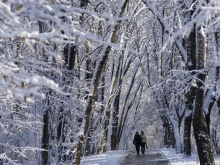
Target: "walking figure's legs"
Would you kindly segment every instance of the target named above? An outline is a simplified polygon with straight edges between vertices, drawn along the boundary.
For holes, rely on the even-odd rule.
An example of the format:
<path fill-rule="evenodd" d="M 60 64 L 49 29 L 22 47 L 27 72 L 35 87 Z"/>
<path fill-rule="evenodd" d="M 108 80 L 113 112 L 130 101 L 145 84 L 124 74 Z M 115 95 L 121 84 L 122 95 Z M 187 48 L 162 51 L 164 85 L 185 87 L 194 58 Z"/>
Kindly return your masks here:
<path fill-rule="evenodd" d="M 136 145 L 136 150 L 138 155 L 139 155 L 140 145 Z"/>
<path fill-rule="evenodd" d="M 145 154 L 145 143 L 141 143 L 141 150 L 142 154 Z"/>

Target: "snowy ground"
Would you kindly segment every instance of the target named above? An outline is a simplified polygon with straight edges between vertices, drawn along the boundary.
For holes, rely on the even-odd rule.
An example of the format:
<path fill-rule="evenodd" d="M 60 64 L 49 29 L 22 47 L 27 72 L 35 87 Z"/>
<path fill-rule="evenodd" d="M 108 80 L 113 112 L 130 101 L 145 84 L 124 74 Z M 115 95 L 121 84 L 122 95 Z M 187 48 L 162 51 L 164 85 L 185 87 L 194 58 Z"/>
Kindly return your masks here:
<path fill-rule="evenodd" d="M 191 157 L 185 157 L 184 154 L 176 154 L 175 149 L 170 149 L 162 148 L 164 149 L 160 149 L 162 153 L 166 156 L 166 158 L 170 161 L 171 165 L 197 165 L 199 164 L 198 155 L 193 153 Z M 220 165 L 220 156 L 215 156 L 215 161 L 216 165 Z"/>
<path fill-rule="evenodd" d="M 109 151 L 104 154 L 96 155 L 92 156 L 88 156 L 84 157 L 82 162 L 81 165 L 120 165 L 123 161 L 127 154 L 126 150 L 120 150 L 118 151 Z"/>
<path fill-rule="evenodd" d="M 82 165 L 119 165 L 122 163 L 128 152 L 124 150 L 121 150 L 117 151 L 111 151 L 107 152 L 104 154 L 99 155 L 87 156 L 83 158 Z M 166 156 L 166 158 L 170 161 L 171 165 L 197 165 L 199 164 L 198 157 L 196 154 L 192 154 L 192 156 L 190 157 L 184 157 L 184 155 L 182 154 L 176 154 L 175 150 L 173 149 L 168 149 L 164 148 L 159 150 Z M 220 156 L 215 156 L 215 159 L 216 165 L 220 165 Z"/>

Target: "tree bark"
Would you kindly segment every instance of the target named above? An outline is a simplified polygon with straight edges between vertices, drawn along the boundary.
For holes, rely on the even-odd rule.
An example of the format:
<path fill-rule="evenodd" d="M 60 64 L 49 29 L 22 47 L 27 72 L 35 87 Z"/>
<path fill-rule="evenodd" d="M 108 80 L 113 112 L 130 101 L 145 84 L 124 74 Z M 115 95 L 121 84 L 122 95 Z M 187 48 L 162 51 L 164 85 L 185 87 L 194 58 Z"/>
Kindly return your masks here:
<path fill-rule="evenodd" d="M 42 165 L 46 165 L 50 164 L 50 158 L 48 153 L 49 151 L 49 138 L 50 140 L 49 133 L 49 113 L 51 109 L 50 101 L 49 97 L 51 94 L 51 90 L 49 90 L 49 91 L 46 95 L 46 108 L 43 115 L 43 130 L 41 142 L 41 147 L 43 150 L 41 153 L 41 163 Z M 47 25 L 43 24 L 45 23 L 39 22 L 39 32 L 42 33 L 45 31 L 45 26 Z M 44 56 L 45 54 L 44 49 L 42 49 L 43 53 Z"/>
<path fill-rule="evenodd" d="M 64 110 L 63 112 L 63 107 L 61 106 L 59 111 L 58 118 L 57 136 L 57 144 L 58 150 L 57 148 L 58 154 L 57 152 L 58 156 L 57 155 L 58 159 L 57 161 L 60 162 L 66 162 L 65 147 L 63 144 L 65 141 L 65 128 L 66 124 Z"/>
<path fill-rule="evenodd" d="M 123 58 L 121 55 L 119 58 L 119 61 L 115 75 L 114 84 L 115 82 L 115 90 L 116 96 L 114 98 L 113 104 L 112 121 L 112 127 L 111 144 L 111 150 L 116 150 L 118 149 L 118 145 L 117 143 L 118 139 L 117 134 L 118 127 L 119 113 L 120 93 L 121 95 L 121 85 L 122 81 L 121 78 L 122 74 L 121 76 L 122 62 Z"/>
<path fill-rule="evenodd" d="M 192 118 L 192 114 L 190 111 L 190 115 L 185 117 L 184 124 L 184 154 L 188 156 L 191 156 L 191 128 Z"/>
<path fill-rule="evenodd" d="M 163 122 L 164 136 L 163 138 L 164 142 L 164 146 L 168 148 L 172 147 L 173 149 L 175 145 L 174 136 L 174 134 L 173 127 L 169 120 L 166 116 L 161 116 L 161 118 Z"/>
<path fill-rule="evenodd" d="M 117 93 L 116 89 L 120 90 L 119 89 L 118 87 L 117 89 L 117 84 L 120 88 L 119 82 L 118 84 L 119 78 L 118 74 L 119 74 L 120 63 L 121 55 L 119 58 L 119 63 L 117 65 L 114 63 L 113 63 L 112 69 L 113 67 L 112 72 L 111 80 L 112 78 L 112 83 L 110 91 L 110 96 L 106 105 L 106 110 L 104 118 L 104 131 L 102 137 L 101 144 L 102 148 L 102 152 L 105 152 L 107 150 L 106 146 L 108 135 L 108 127 L 110 123 L 110 119 L 111 115 L 110 111 L 112 103 L 113 102 L 114 102 L 116 96 L 114 96 L 118 94 Z M 115 64 L 117 67 L 116 70 L 114 68 Z M 114 103 L 113 104 L 114 106 Z"/>
<path fill-rule="evenodd" d="M 43 150 L 41 154 L 41 164 L 44 165 L 48 165 L 49 163 L 48 148 L 49 150 L 48 146 L 49 148 L 49 106 L 45 111 L 44 113 L 43 120 L 44 125 L 43 126 L 42 144 L 42 148 Z M 49 97 L 47 94 L 47 106 L 51 105 L 50 104 L 49 99 L 48 97 Z"/>
<path fill-rule="evenodd" d="M 201 165 L 213 165 L 215 164 L 213 154 L 211 147 L 210 140 L 208 133 L 207 125 L 203 108 L 203 98 L 204 92 L 202 88 L 199 88 L 196 91 L 195 107 L 195 111 L 193 117 L 193 124 L 194 132 L 197 148 L 198 153 L 200 162 Z M 201 81 L 204 81 L 205 77 L 205 75 L 201 74 L 199 74 L 198 77 Z M 199 86 L 201 87 L 201 85 Z"/>
<path fill-rule="evenodd" d="M 216 67 L 216 71 L 215 75 L 216 75 L 215 85 L 216 89 L 214 90 L 219 89 L 220 89 L 220 66 L 219 62 L 220 58 L 220 29 L 217 29 L 217 32 L 215 34 L 216 43 L 217 59 Z M 219 112 L 220 115 L 220 99 L 219 95 L 216 94 L 216 99 Z"/>
<path fill-rule="evenodd" d="M 204 96 L 204 90 L 203 88 L 206 77 L 206 75 L 205 74 L 200 72 L 201 73 L 197 73 L 197 85 L 195 102 L 195 106 L 193 116 L 193 125 L 195 138 L 200 162 L 201 165 L 214 165 L 215 163 L 213 154 L 211 146 L 210 139 L 208 134 L 207 123 L 205 117 L 203 106 Z M 201 31 L 201 27 L 196 28 L 196 50 L 197 48 L 196 55 L 196 64 L 197 70 L 201 70 L 204 69 L 205 57 L 206 52 L 205 43 L 205 36 L 202 35 Z"/>
<path fill-rule="evenodd" d="M 117 150 L 118 148 L 117 144 L 118 138 L 117 140 L 118 136 L 117 138 L 118 121 L 119 117 L 118 114 L 119 116 L 119 110 L 120 94 L 120 90 L 118 90 L 116 96 L 114 100 L 113 107 L 112 121 L 113 119 L 112 124 L 112 128 L 111 143 L 111 150 Z"/>
<path fill-rule="evenodd" d="M 190 87 L 190 89 L 191 90 L 187 91 L 185 104 L 186 108 L 185 116 L 184 121 L 184 144 L 183 151 L 185 155 L 190 156 L 191 156 L 191 128 L 192 118 L 192 114 L 194 106 L 192 105 L 194 105 L 195 95 L 195 89 L 194 87 Z"/>
<path fill-rule="evenodd" d="M 185 103 L 186 111 L 184 122 L 184 154 L 188 156 L 191 156 L 191 130 L 192 118 L 192 114 L 194 106 L 195 94 L 195 88 L 192 86 L 191 85 L 185 95 L 186 99 Z M 196 39 L 195 24 L 194 24 L 186 41 L 187 58 L 186 69 L 189 73 L 191 77 L 188 83 L 191 83 L 193 80 L 194 72 L 191 72 L 196 69 Z M 191 18 L 194 12 L 195 8 L 192 9 L 194 10 L 187 10 L 186 15 L 186 19 L 187 23 L 191 21 Z M 187 6 L 188 7 L 185 3 L 184 7 L 185 6 L 184 10 L 186 10 Z"/>

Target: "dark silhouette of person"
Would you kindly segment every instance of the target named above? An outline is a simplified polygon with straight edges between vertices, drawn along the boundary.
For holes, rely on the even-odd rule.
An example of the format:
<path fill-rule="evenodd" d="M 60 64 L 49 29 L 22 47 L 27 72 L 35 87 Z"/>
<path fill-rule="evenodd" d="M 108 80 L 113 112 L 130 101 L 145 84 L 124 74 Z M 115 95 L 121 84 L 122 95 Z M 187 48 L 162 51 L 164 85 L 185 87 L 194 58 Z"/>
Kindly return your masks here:
<path fill-rule="evenodd" d="M 134 137 L 133 143 L 136 147 L 137 154 L 139 155 L 140 148 L 141 142 L 141 137 L 137 131 Z"/>

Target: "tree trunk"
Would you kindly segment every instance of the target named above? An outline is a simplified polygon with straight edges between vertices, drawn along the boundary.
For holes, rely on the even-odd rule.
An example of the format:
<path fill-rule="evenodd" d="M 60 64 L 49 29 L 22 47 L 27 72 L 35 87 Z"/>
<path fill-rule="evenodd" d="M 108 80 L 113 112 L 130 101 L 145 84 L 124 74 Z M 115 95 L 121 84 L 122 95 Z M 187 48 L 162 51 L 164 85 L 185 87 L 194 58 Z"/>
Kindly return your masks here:
<path fill-rule="evenodd" d="M 186 109 L 184 123 L 184 154 L 188 156 L 191 156 L 191 130 L 192 118 L 192 114 L 194 106 L 195 94 L 195 88 L 191 86 L 190 86 L 188 90 L 185 95 L 186 99 L 185 104 Z M 196 42 L 195 23 L 186 41 L 187 58 L 186 69 L 187 71 L 191 72 L 191 75 L 193 78 L 194 74 L 192 71 L 196 69 Z M 186 15 L 186 19 L 187 23 L 190 21 L 195 9 L 194 7 L 193 10 L 187 10 Z M 192 79 L 191 77 L 188 83 L 191 83 Z M 188 7 L 186 4 L 184 10 Z"/>
<path fill-rule="evenodd" d="M 168 148 L 172 147 L 173 149 L 175 145 L 174 137 L 174 134 L 173 127 L 169 120 L 166 116 L 161 116 L 162 122 L 163 120 L 164 135 L 164 146 Z"/>
<path fill-rule="evenodd" d="M 41 163 L 42 165 L 46 165 L 50 164 L 50 160 L 48 152 L 49 152 L 49 117 L 50 107 L 51 109 L 50 101 L 49 97 L 51 93 L 51 90 L 49 90 L 49 91 L 46 95 L 46 108 L 44 112 L 43 119 L 43 130 L 41 144 L 42 142 L 41 146 L 42 144 L 41 148 L 44 150 L 41 152 Z M 44 23 L 40 22 L 38 22 L 39 24 L 39 32 L 42 33 L 46 30 L 45 29 L 46 25 Z M 45 54 L 44 49 L 42 49 L 43 53 L 44 56 Z"/>
<path fill-rule="evenodd" d="M 191 156 L 191 129 L 192 117 L 192 113 L 190 112 L 191 113 L 187 116 L 185 116 L 184 123 L 184 154 L 188 156 Z"/>
<path fill-rule="evenodd" d="M 210 138 L 210 121 L 211 123 L 210 114 L 209 112 L 206 114 L 205 115 L 207 126 L 207 131 Z"/>
<path fill-rule="evenodd" d="M 48 165 L 49 163 L 48 151 L 49 147 L 48 149 L 49 145 L 49 111 L 47 108 L 44 113 L 43 120 L 44 125 L 43 126 L 42 144 L 42 149 L 43 149 L 41 157 L 42 161 L 41 159 L 41 164 L 44 165 Z M 49 103 L 49 100 L 48 101 Z"/>
<path fill-rule="evenodd" d="M 93 83 L 93 87 L 92 96 L 91 94 L 88 98 L 88 101 L 85 112 L 85 123 L 83 127 L 83 133 L 84 134 L 80 135 L 78 145 L 77 143 L 76 157 L 76 161 L 74 162 L 76 165 L 80 165 L 81 158 L 82 154 L 82 147 L 84 140 L 85 135 L 86 135 L 89 128 L 89 125 L 91 117 L 92 112 L 92 108 L 93 98 L 94 100 L 97 96 L 98 87 L 99 83 L 99 80 L 105 64 L 107 61 L 108 56 L 110 52 L 111 48 L 112 47 L 108 46 L 101 60 L 100 59 L 100 63 L 97 64 L 96 71 L 93 76 L 94 83 L 93 81 L 92 85 Z"/>
<path fill-rule="evenodd" d="M 215 164 L 213 154 L 211 147 L 210 140 L 208 133 L 207 125 L 204 112 L 203 109 L 203 98 L 204 93 L 203 88 L 198 88 L 196 91 L 195 107 L 195 111 L 193 117 L 193 124 L 194 132 L 197 148 L 198 153 L 200 162 L 201 165 L 213 165 Z M 202 82 L 205 78 L 205 75 L 199 73 L 198 77 Z"/>
<path fill-rule="evenodd" d="M 172 123 L 173 131 L 174 138 L 175 142 L 175 148 L 177 153 L 182 153 L 182 148 L 180 136 L 180 130 L 179 121 L 174 120 L 170 123 Z"/>
<path fill-rule="evenodd" d="M 118 149 L 117 142 L 118 141 L 117 136 L 118 123 L 119 115 L 118 117 L 119 113 L 119 109 L 120 95 L 120 90 L 118 90 L 116 96 L 114 100 L 113 106 L 114 108 L 113 107 L 112 122 L 112 128 L 111 143 L 111 150 L 116 150 Z"/>
<path fill-rule="evenodd" d="M 198 73 L 197 76 L 197 85 L 195 102 L 195 106 L 193 116 L 193 125 L 195 138 L 200 162 L 201 165 L 213 165 L 215 164 L 209 136 L 208 134 L 207 123 L 205 117 L 203 106 L 204 98 L 204 87 L 203 83 L 205 82 L 206 76 L 204 73 Z M 205 41 L 205 36 L 203 36 L 201 32 L 202 28 L 200 27 L 199 26 L 197 30 L 196 28 L 196 44 L 197 48 L 196 57 L 196 64 L 197 70 L 201 70 L 204 69 L 205 57 L 206 52 Z"/>
<path fill-rule="evenodd" d="M 64 53 L 65 63 L 66 64 L 68 65 L 68 69 L 71 70 L 75 68 L 75 64 L 77 52 L 77 46 L 72 44 L 67 44 L 64 48 L 63 55 Z"/>
<path fill-rule="evenodd" d="M 104 130 L 102 135 L 101 144 L 101 151 L 102 153 L 107 151 L 107 146 L 106 146 L 108 134 L 108 129 L 110 117 L 110 109 L 108 103 L 107 106 L 108 107 L 105 115 L 104 122 Z"/>
<path fill-rule="evenodd" d="M 113 70 L 112 68 L 112 73 L 111 80 L 112 78 L 112 83 L 110 91 L 110 96 L 106 105 L 106 107 L 104 119 L 104 131 L 102 137 L 101 144 L 102 148 L 102 152 L 105 152 L 107 149 L 106 142 L 107 144 L 108 132 L 108 128 L 110 121 L 110 117 L 111 113 L 110 111 L 112 103 L 113 102 L 114 102 L 116 96 L 113 96 L 116 94 L 117 96 L 117 91 L 116 91 L 118 83 L 119 75 L 118 77 L 120 65 L 120 59 L 117 67 L 114 74 L 114 69 L 115 63 L 113 63 L 114 65 L 112 66 Z M 119 59 L 121 58 L 120 56 Z"/>
<path fill-rule="evenodd" d="M 102 86 L 102 88 L 100 90 L 100 96 L 101 94 L 100 99 L 102 105 L 101 106 L 101 111 L 100 115 L 99 124 L 103 124 L 102 121 L 103 116 L 105 115 L 104 112 L 105 108 L 104 104 L 105 98 L 105 75 L 104 73 L 101 80 Z M 96 153 L 99 154 L 100 152 L 101 150 L 102 152 L 102 137 L 99 137 L 99 142 L 97 147 L 99 148 L 96 149 Z"/>
<path fill-rule="evenodd" d="M 99 62 L 97 63 L 95 71 L 93 75 L 92 89 L 91 94 L 88 98 L 88 102 L 86 107 L 85 108 L 85 113 L 84 118 L 85 122 L 83 128 L 82 133 L 79 137 L 79 140 L 77 145 L 76 154 L 76 158 L 74 163 L 73 161 L 73 164 L 80 165 L 80 163 L 82 155 L 82 147 L 84 140 L 84 138 L 87 132 L 89 127 L 92 110 L 92 105 L 93 99 L 97 97 L 97 92 L 100 78 L 103 70 L 106 63 L 111 50 L 111 46 L 108 46 L 104 45 L 103 48 L 103 54 L 101 53 Z M 114 43 L 116 42 L 116 35 L 120 28 L 120 25 L 121 21 L 118 21 L 118 24 L 115 25 L 112 32 L 110 39 L 111 42 Z M 125 0 L 121 8 L 121 10 L 119 16 L 120 17 L 122 17 L 123 14 L 129 1 L 130 0 Z"/>
<path fill-rule="evenodd" d="M 57 158 L 58 158 L 57 162 L 65 162 L 66 160 L 65 150 L 65 146 L 63 144 L 65 141 L 65 131 L 64 129 L 66 124 L 64 114 L 63 108 L 61 106 L 60 108 L 58 118 L 57 136 L 57 145 L 58 149 L 56 150 L 58 151 L 57 155 L 58 153 Z"/>
<path fill-rule="evenodd" d="M 123 60 L 123 57 L 121 56 L 120 55 L 118 64 L 117 69 L 115 75 L 114 83 L 116 84 L 115 87 L 115 91 L 116 95 L 113 102 L 113 106 L 112 119 L 112 127 L 111 144 L 111 150 L 117 150 L 119 146 L 117 144 L 118 139 L 117 134 L 118 127 L 119 113 L 120 96 L 121 92 L 121 82 L 122 84 L 121 75 L 122 77 L 121 73 L 122 65 L 121 67 L 122 63 L 121 60 Z"/>
<path fill-rule="evenodd" d="M 190 156 L 191 156 L 191 130 L 192 118 L 192 114 L 194 106 L 192 105 L 194 105 L 195 95 L 195 89 L 194 87 L 190 87 L 190 91 L 187 91 L 185 104 L 186 108 L 185 116 L 184 121 L 184 147 L 183 151 L 185 155 Z"/>
<path fill-rule="evenodd" d="M 94 68 L 92 66 L 92 62 L 90 58 L 91 57 L 87 57 L 86 62 L 86 70 L 85 79 L 87 83 L 87 86 L 90 87 L 91 79 L 92 79 L 93 71 Z M 87 134 L 86 138 L 85 149 L 85 155 L 87 155 L 87 156 L 91 154 L 91 149 L 90 151 L 91 143 L 91 139 L 92 131 L 93 131 L 91 127 L 90 127 Z M 96 97 L 95 99 L 94 97 L 92 105 L 97 99 Z M 89 95 L 89 91 L 86 91 L 86 95 Z M 89 53 L 87 49 L 86 51 L 87 55 Z M 88 99 L 88 96 L 86 96 L 85 99 Z M 90 119 L 93 120 L 93 119 L 94 118 Z"/>

